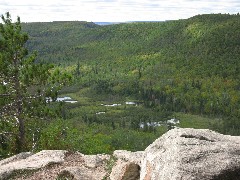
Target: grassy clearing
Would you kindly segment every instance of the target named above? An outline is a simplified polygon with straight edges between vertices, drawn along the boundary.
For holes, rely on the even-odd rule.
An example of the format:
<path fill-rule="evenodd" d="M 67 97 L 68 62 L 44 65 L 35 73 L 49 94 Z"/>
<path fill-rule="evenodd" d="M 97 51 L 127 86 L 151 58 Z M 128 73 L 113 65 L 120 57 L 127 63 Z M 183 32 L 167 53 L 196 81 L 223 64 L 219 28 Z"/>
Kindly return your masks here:
<path fill-rule="evenodd" d="M 184 128 L 188 128 L 205 129 L 210 129 L 216 124 L 220 123 L 221 121 L 221 120 L 216 118 L 212 118 L 196 115 L 180 113 L 175 113 L 176 118 L 180 120 L 180 127 Z"/>
<path fill-rule="evenodd" d="M 130 97 L 123 97 L 118 95 L 106 94 L 97 94 L 89 88 L 75 89 L 78 87 L 69 87 L 63 90 L 66 94 L 61 94 L 61 96 L 70 96 L 73 100 L 77 100 L 79 103 L 71 104 L 66 104 L 66 106 L 69 111 L 71 115 L 71 119 L 82 119 L 83 116 L 95 116 L 99 122 L 113 121 L 118 123 L 124 120 L 129 125 L 129 121 L 146 122 L 156 122 L 168 120 L 165 118 L 175 118 L 180 120 L 179 127 L 186 128 L 207 129 L 211 129 L 215 125 L 220 123 L 222 121 L 219 119 L 206 117 L 198 115 L 187 114 L 183 113 L 174 113 L 168 117 L 164 117 L 164 115 L 157 111 L 152 108 L 146 108 L 141 104 L 135 105 L 129 105 L 125 102 L 138 102 Z M 159 128 L 161 132 L 165 132 L 167 128 Z M 112 105 L 119 104 L 115 106 L 105 106 L 108 105 Z"/>
<path fill-rule="evenodd" d="M 69 103 L 65 103 L 66 116 L 66 120 L 60 127 L 68 125 L 70 127 L 67 133 L 70 139 L 66 139 L 62 142 L 57 143 L 52 143 L 51 148 L 57 147 L 62 143 L 61 148 L 69 141 L 67 148 L 73 149 L 87 154 L 102 153 L 111 153 L 117 149 L 123 149 L 133 151 L 143 150 L 156 139 L 168 131 L 170 127 L 167 124 L 156 127 L 147 126 L 146 123 L 157 122 L 162 122 L 163 125 L 168 120 L 174 118 L 180 120 L 180 124 L 176 125 L 182 128 L 213 129 L 216 124 L 220 122 L 218 119 L 214 119 L 197 115 L 178 113 L 172 113 L 166 112 L 160 108 L 156 107 L 150 108 L 145 107 L 143 103 L 134 100 L 133 98 L 109 94 L 97 94 L 92 90 L 88 88 L 78 89 L 73 91 L 74 88 L 70 88 L 71 92 L 65 90 L 65 94 L 61 93 L 61 97 L 66 96 L 70 96 L 73 100 L 77 100 L 78 102 L 73 104 Z M 56 132 L 51 132 L 58 137 L 57 132 L 62 130 L 56 130 Z M 135 104 L 128 104 L 125 102 L 138 102 Z M 140 127 L 140 124 L 144 124 L 144 127 Z"/>

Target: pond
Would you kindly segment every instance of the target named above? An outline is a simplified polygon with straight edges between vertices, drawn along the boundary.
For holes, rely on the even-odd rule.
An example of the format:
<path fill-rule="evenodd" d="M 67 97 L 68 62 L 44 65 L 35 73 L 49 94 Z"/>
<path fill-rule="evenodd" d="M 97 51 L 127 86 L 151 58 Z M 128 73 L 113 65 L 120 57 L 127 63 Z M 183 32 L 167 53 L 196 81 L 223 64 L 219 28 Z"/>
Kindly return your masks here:
<path fill-rule="evenodd" d="M 79 101 L 72 100 L 72 98 L 67 96 L 63 97 L 58 97 L 56 101 L 61 102 L 72 103 L 76 103 Z"/>
<path fill-rule="evenodd" d="M 68 96 L 63 96 L 65 97 L 59 97 L 55 100 L 58 102 L 74 103 L 77 103 L 79 101 L 72 100 L 72 98 Z M 47 99 L 46 97 L 46 101 L 52 102 L 52 98 L 48 97 Z"/>
<path fill-rule="evenodd" d="M 104 112 L 97 112 L 96 115 L 103 114 L 107 113 L 103 111 Z"/>
<path fill-rule="evenodd" d="M 122 104 L 115 103 L 113 104 L 101 104 L 102 106 L 111 107 L 117 106 L 121 106 Z M 128 101 L 124 103 L 127 105 L 133 105 L 137 106 L 139 104 L 137 102 L 133 102 L 129 101 L 131 102 Z"/>
<path fill-rule="evenodd" d="M 117 106 L 121 106 L 121 104 L 101 104 L 102 106 L 111 107 Z"/>
<path fill-rule="evenodd" d="M 174 127 L 178 127 L 176 125 L 178 124 L 181 122 L 177 119 L 173 118 L 171 119 L 166 121 L 152 122 L 143 123 L 143 122 L 139 124 L 140 129 L 141 128 L 144 128 L 145 124 L 146 125 L 149 127 L 156 127 L 164 125 L 174 125 L 176 126 L 172 126 Z"/>

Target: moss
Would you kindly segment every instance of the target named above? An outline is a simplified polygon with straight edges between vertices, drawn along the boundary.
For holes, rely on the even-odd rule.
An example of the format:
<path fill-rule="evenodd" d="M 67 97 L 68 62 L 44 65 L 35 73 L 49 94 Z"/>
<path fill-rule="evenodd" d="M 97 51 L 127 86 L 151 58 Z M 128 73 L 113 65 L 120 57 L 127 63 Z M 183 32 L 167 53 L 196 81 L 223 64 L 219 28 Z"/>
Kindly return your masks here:
<path fill-rule="evenodd" d="M 36 172 L 40 170 L 38 169 L 30 170 L 32 169 L 26 170 L 26 169 L 24 170 L 17 170 L 13 171 L 10 175 L 9 173 L 9 176 L 7 176 L 2 180 L 8 180 L 20 178 L 20 177 L 24 179 L 32 175 Z"/>
<path fill-rule="evenodd" d="M 110 177 L 110 175 L 112 171 L 112 169 L 115 164 L 117 160 L 117 158 L 112 155 L 108 161 L 106 163 L 105 169 L 107 172 L 107 173 L 103 178 L 102 180 L 108 180 Z"/>

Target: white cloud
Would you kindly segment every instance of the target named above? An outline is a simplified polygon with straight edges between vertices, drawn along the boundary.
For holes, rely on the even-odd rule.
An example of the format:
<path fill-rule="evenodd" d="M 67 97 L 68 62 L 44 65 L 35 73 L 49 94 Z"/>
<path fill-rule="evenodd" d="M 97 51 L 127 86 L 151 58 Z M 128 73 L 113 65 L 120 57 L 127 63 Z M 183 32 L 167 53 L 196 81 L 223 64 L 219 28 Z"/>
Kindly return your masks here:
<path fill-rule="evenodd" d="M 130 21 L 151 20 L 155 21 L 160 20 L 178 19 L 187 18 L 198 14 L 213 13 L 235 13 L 239 12 L 240 6 L 240 0 L 228 0 L 230 1 L 222 0 L 141 0 L 143 1 L 135 0 L 40 0 L 42 1 L 24 0 L 19 1 L 13 0 L 1 0 L 0 5 L 0 15 L 8 11 L 13 15 L 13 19 L 17 15 L 21 17 L 22 21 L 39 21 L 74 20 L 99 21 Z"/>

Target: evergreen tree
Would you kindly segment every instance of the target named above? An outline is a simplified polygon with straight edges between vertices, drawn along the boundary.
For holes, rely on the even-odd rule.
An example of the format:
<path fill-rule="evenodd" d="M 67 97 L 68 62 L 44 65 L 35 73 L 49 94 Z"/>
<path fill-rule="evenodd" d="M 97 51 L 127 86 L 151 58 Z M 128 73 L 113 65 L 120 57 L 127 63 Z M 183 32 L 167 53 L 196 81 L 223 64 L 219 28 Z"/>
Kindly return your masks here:
<path fill-rule="evenodd" d="M 10 14 L 7 13 L 1 16 L 2 22 L 0 25 L 0 126 L 3 130 L 1 135 L 5 137 L 11 134 L 14 144 L 14 151 L 19 152 L 27 150 L 26 136 L 27 122 L 38 117 L 43 118 L 48 111 L 45 107 L 47 106 L 46 97 L 51 97 L 51 99 L 56 99 L 57 93 L 61 84 L 58 80 L 55 80 L 60 78 L 51 76 L 53 66 L 48 64 L 38 63 L 36 61 L 36 53 L 29 54 L 27 49 L 25 46 L 28 39 L 28 35 L 22 32 L 20 18 L 18 17 L 16 22 L 13 23 Z M 53 79 L 55 79 L 53 84 Z"/>

